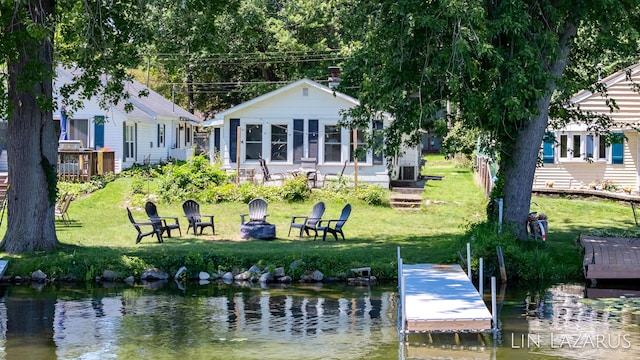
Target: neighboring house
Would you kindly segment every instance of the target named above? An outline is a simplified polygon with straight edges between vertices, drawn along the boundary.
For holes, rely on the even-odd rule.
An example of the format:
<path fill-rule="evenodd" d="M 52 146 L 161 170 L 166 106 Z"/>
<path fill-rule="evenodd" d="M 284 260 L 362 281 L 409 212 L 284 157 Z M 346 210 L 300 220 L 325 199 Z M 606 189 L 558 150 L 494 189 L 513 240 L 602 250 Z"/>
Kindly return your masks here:
<path fill-rule="evenodd" d="M 288 85 L 216 114 L 214 118 L 204 122 L 202 126 L 210 126 L 212 130 L 210 138 L 211 158 L 219 156 L 225 169 L 232 171 L 238 168 L 253 171 L 259 178 L 262 174 L 258 161 L 260 157 L 266 160 L 270 172 L 285 172 L 300 168 L 302 158 L 317 158 L 317 169 L 321 174 L 339 173 L 345 162 L 348 162 L 344 175 L 354 177 L 353 130 L 338 127 L 338 122 L 342 117 L 342 111 L 355 107 L 359 104 L 358 100 L 308 79 L 302 79 Z M 368 182 L 388 189 L 390 180 L 386 157 L 382 154 L 368 150 L 365 156 L 360 156 L 357 161 L 357 182 Z M 405 176 L 411 175 L 411 181 L 417 177 L 420 163 L 420 149 L 416 148 L 406 149 L 403 157 L 394 161 L 396 169 L 391 173 L 404 173 L 398 167 L 413 167 L 413 173 L 403 168 Z M 391 120 L 387 114 L 381 114 L 381 118 L 372 125 L 378 130 L 388 126 Z M 358 144 L 364 146 L 364 137 L 362 132 L 358 132 L 357 139 Z"/>
<path fill-rule="evenodd" d="M 545 187 L 547 183 L 553 182 L 553 188 L 570 189 L 586 188 L 592 183 L 610 181 L 619 188 L 628 187 L 638 190 L 640 173 L 639 162 L 638 132 L 628 126 L 640 120 L 640 94 L 635 89 L 640 81 L 640 63 L 601 80 L 608 90 L 610 98 L 614 99 L 619 108 L 611 113 L 606 103 L 607 99 L 596 93 L 581 91 L 571 99 L 571 103 L 583 111 L 608 115 L 615 121 L 613 132 L 625 137 L 623 142 L 607 144 L 604 138 L 589 131 L 585 124 L 569 124 L 565 128 L 552 132 L 555 140 L 550 139 L 542 143 L 542 152 L 543 166 L 536 168 L 533 188 Z M 627 72 L 629 72 L 631 80 L 627 79 Z"/>
<path fill-rule="evenodd" d="M 73 112 L 67 111 L 67 130 L 68 140 L 81 140 L 83 148 L 98 150 L 104 148 L 108 148 L 115 152 L 115 172 L 128 168 L 135 164 L 141 164 L 145 162 L 156 163 L 172 158 L 186 160 L 193 155 L 195 129 L 202 123 L 197 117 L 138 82 L 134 80 L 127 83 L 125 89 L 130 95 L 129 99 L 124 99 L 117 105 L 110 105 L 107 110 L 101 108 L 97 99 L 84 100 L 84 107 Z M 54 94 L 58 94 L 61 85 L 73 81 L 74 74 L 81 70 L 57 67 L 57 77 L 54 82 Z M 60 112 L 55 112 L 54 119 L 60 129 Z M 129 112 L 125 111 L 125 103 L 133 104 L 133 110 Z M 148 96 L 138 96 L 141 90 L 148 90 Z"/>

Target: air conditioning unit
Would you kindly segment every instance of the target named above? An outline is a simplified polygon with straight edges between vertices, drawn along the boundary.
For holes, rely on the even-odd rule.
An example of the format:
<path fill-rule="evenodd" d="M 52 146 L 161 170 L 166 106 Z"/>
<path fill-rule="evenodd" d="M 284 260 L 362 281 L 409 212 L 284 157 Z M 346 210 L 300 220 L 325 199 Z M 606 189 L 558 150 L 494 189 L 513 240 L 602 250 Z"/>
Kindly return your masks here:
<path fill-rule="evenodd" d="M 415 181 L 416 177 L 417 171 L 415 166 L 401 166 L 400 169 L 400 180 L 406 180 Z"/>

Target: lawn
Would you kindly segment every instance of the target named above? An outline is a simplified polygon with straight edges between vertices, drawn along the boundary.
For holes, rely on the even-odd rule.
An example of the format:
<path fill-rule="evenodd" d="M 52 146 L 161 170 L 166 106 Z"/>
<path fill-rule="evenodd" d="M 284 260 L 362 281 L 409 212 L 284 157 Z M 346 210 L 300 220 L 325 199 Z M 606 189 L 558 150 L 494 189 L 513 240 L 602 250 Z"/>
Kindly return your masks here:
<path fill-rule="evenodd" d="M 269 241 L 239 239 L 240 214 L 248 212 L 248 205 L 236 203 L 201 204 L 201 213 L 215 215 L 216 235 L 208 228 L 203 235 L 186 234 L 187 223 L 179 203 L 158 203 L 158 213 L 163 216 L 180 216 L 182 237 L 166 238 L 163 244 L 156 243 L 155 238 L 145 237 L 140 244 L 135 244 L 136 232 L 127 217 L 125 209 L 131 196 L 131 178 L 120 177 L 101 190 L 74 200 L 69 209 L 71 224 L 67 226 L 56 220 L 58 237 L 62 245 L 57 251 L 16 256 L 1 255 L 11 262 L 6 274 L 24 276 L 39 268 L 51 277 L 61 278 L 71 275 L 79 279 L 91 280 L 109 268 L 120 272 L 122 276 L 139 275 L 144 268 L 157 267 L 172 273 L 185 264 L 192 271 L 229 271 L 232 267 L 245 268 L 255 264 L 287 268 L 295 260 L 303 260 L 306 269 L 318 269 L 330 276 L 345 274 L 352 268 L 370 266 L 374 274 L 383 279 L 392 280 L 396 275 L 396 253 L 399 246 L 405 262 L 451 263 L 457 261 L 457 252 L 466 250 L 464 244 L 471 239 L 467 232 L 470 225 L 484 220 L 486 200 L 469 169 L 457 167 L 440 156 L 430 156 L 426 168 L 427 175 L 442 175 L 444 180 L 429 180 L 425 186 L 422 209 L 418 211 L 404 211 L 352 201 L 353 211 L 344 228 L 346 240 L 335 241 L 331 236 L 325 241 L 287 236 L 292 215 L 309 215 L 315 201 L 325 200 L 327 208 L 324 218 L 337 218 L 345 203 L 318 198 L 316 194 L 304 203 L 273 202 L 268 205 L 268 221 L 277 226 L 277 239 Z M 581 257 L 575 241 L 579 234 L 587 232 L 628 232 L 636 229 L 629 206 L 610 201 L 601 201 L 534 197 L 534 209 L 549 215 L 549 233 L 546 243 L 540 246 L 541 251 L 547 252 L 551 262 L 562 262 L 573 276 L 579 276 Z M 142 208 L 131 208 L 137 221 L 148 221 Z M 147 185 L 148 193 L 154 193 L 155 185 L 151 179 Z"/>

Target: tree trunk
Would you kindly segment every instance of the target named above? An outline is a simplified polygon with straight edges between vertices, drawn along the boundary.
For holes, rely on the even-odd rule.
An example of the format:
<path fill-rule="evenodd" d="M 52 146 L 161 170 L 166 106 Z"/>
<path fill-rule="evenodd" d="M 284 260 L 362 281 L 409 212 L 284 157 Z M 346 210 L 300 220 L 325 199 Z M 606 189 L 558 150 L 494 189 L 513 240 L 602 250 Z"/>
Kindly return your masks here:
<path fill-rule="evenodd" d="M 538 115 L 527 124 L 510 143 L 504 144 L 505 151 L 501 154 L 500 167 L 505 179 L 504 190 L 504 222 L 511 226 L 518 239 L 527 239 L 526 221 L 531 205 L 531 192 L 541 144 L 548 124 L 548 111 L 552 95 L 556 88 L 556 81 L 549 81 L 544 96 L 537 101 Z M 558 49 L 558 55 L 556 61 L 548 67 L 550 75 L 554 78 L 560 78 L 566 68 L 572 41 L 578 30 L 571 18 L 565 25 L 564 31 L 559 38 Z"/>
<path fill-rule="evenodd" d="M 8 94 L 12 108 L 8 126 L 8 164 L 10 189 L 8 195 L 8 217 L 7 230 L 0 247 L 11 254 L 53 249 L 58 243 L 55 228 L 54 208 L 56 185 L 57 142 L 52 116 L 52 78 L 48 75 L 53 73 L 53 38 L 35 39 L 24 35 L 24 23 L 15 23 L 10 29 L 16 32 L 22 32 L 21 37 L 24 41 L 17 58 L 8 62 L 9 79 L 8 84 Z M 37 24 L 47 19 L 53 10 L 54 0 L 25 3 L 33 22 Z"/>

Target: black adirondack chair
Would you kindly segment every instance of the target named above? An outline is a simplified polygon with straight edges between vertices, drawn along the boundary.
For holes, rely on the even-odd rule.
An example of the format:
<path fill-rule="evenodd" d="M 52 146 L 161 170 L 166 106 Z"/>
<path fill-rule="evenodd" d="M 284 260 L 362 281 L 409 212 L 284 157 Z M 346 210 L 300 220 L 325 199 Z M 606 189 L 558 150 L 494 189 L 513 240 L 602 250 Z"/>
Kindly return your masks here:
<path fill-rule="evenodd" d="M 130 221 L 136 230 L 137 232 L 136 244 L 138 244 L 143 238 L 147 236 L 151 236 L 155 235 L 159 243 L 163 243 L 162 233 L 161 229 L 158 223 L 150 222 L 138 222 L 134 219 L 132 214 L 129 208 L 127 206 L 126 210 L 127 210 L 128 217 Z M 148 229 L 142 230 L 143 227 Z"/>
<path fill-rule="evenodd" d="M 177 229 L 181 237 L 181 230 L 178 217 L 163 216 L 159 216 L 156 205 L 153 202 L 149 201 L 145 203 L 145 211 L 151 222 L 157 222 L 161 228 L 162 232 L 167 234 L 167 237 L 171 238 L 171 230 Z"/>
<path fill-rule="evenodd" d="M 326 239 L 327 233 L 331 233 L 337 241 L 338 239 L 337 234 L 341 235 L 343 240 L 345 240 L 342 228 L 348 219 L 350 215 L 352 208 L 350 204 L 346 204 L 343 208 L 339 219 L 325 220 L 320 220 L 316 229 L 323 232 L 323 241 L 327 240 Z M 318 235 L 314 236 L 314 241 Z"/>
<path fill-rule="evenodd" d="M 204 233 L 203 232 L 204 228 L 211 227 L 214 235 L 215 235 L 214 215 L 201 215 L 200 212 L 199 205 L 196 201 L 192 200 L 188 200 L 183 203 L 183 209 L 185 216 L 188 220 L 189 224 L 187 231 L 188 234 L 188 230 L 193 227 L 194 235 L 198 235 L 197 230 L 200 229 L 200 234 Z M 209 219 L 207 221 L 203 219 Z"/>
<path fill-rule="evenodd" d="M 299 237 L 302 237 L 304 231 L 310 237 L 310 231 L 313 231 L 317 237 L 317 226 L 321 219 L 325 211 L 325 202 L 320 201 L 313 206 L 311 214 L 308 216 L 293 216 L 291 222 L 289 231 L 288 236 L 290 236 L 291 230 L 294 228 L 299 229 Z"/>

